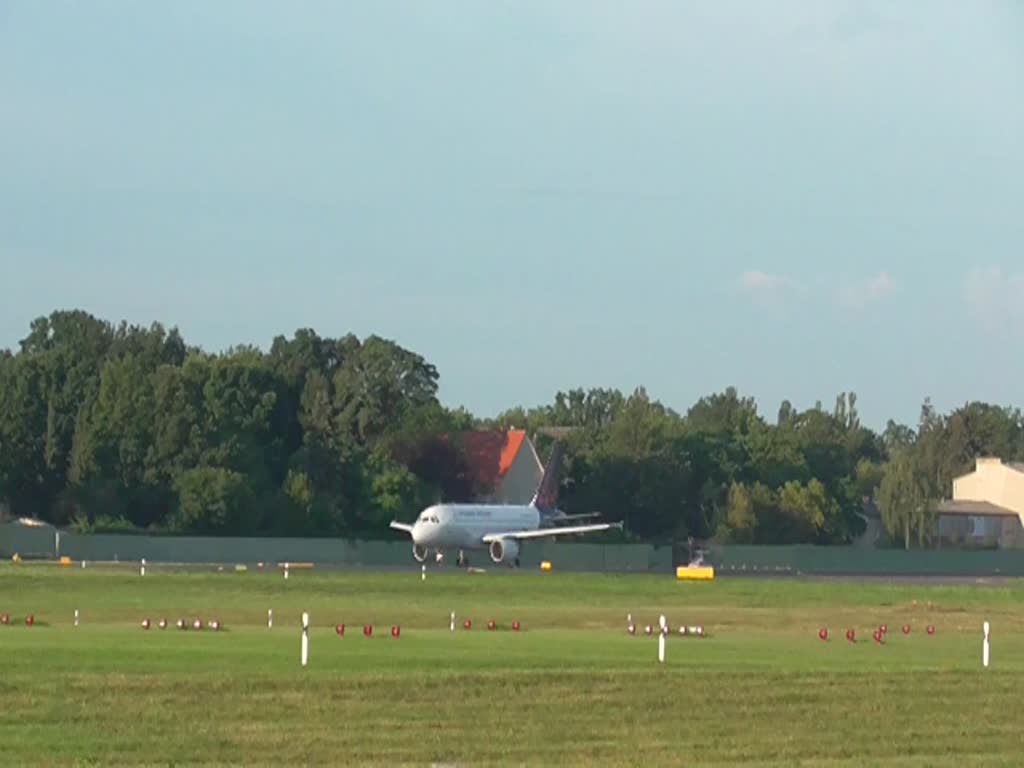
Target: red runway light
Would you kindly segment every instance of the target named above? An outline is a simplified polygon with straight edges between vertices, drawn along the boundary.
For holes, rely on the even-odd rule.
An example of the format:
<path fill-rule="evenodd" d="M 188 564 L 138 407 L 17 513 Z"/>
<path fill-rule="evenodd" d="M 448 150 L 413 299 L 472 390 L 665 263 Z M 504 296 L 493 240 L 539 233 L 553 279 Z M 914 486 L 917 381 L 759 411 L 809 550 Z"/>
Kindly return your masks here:
<path fill-rule="evenodd" d="M 368 637 L 372 636 L 372 634 L 373 630 L 372 625 L 365 625 L 363 630 L 364 636 Z"/>
<path fill-rule="evenodd" d="M 934 635 L 936 631 L 934 626 L 930 625 L 929 625 L 926 630 L 928 635 Z"/>
<path fill-rule="evenodd" d="M 846 631 L 846 639 L 850 642 L 856 642 L 855 637 L 855 632 L 852 628 Z"/>
<path fill-rule="evenodd" d="M 911 631 L 911 629 L 910 625 L 904 625 L 902 629 L 903 634 L 905 635 L 909 635 Z"/>
<path fill-rule="evenodd" d="M 33 626 L 34 622 L 34 616 L 32 615 L 28 615 L 25 620 L 26 625 L 30 627 Z"/>
<path fill-rule="evenodd" d="M 343 637 L 345 633 L 345 624 L 337 624 L 335 630 L 336 628 L 336 633 L 339 637 Z"/>
<path fill-rule="evenodd" d="M 391 631 L 392 637 L 396 639 L 400 637 L 400 630 L 399 626 L 396 625 L 392 627 Z"/>
<path fill-rule="evenodd" d="M 488 630 L 493 632 L 496 628 L 496 624 L 494 620 L 490 620 L 488 623 Z"/>
<path fill-rule="evenodd" d="M 463 626 L 465 630 L 470 630 L 472 625 L 471 626 L 471 621 L 467 619 L 467 620 L 464 621 Z"/>
<path fill-rule="evenodd" d="M 820 640 L 824 641 L 828 641 L 828 632 L 827 628 L 823 628 L 819 630 L 818 636 Z"/>
<path fill-rule="evenodd" d="M 518 621 L 514 621 L 512 625 L 513 632 L 514 631 L 520 631 L 521 627 L 520 622 Z"/>

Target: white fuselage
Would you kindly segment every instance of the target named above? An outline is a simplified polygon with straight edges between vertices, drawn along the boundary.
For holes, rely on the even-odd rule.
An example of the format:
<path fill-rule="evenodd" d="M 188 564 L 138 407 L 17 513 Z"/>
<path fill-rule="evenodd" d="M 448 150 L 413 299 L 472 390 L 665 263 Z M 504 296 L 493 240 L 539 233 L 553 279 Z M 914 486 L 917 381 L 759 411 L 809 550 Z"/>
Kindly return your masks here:
<path fill-rule="evenodd" d="M 535 530 L 540 527 L 540 512 L 535 506 L 527 505 L 444 504 L 429 507 L 422 512 L 412 527 L 411 536 L 414 544 L 433 549 L 484 549 L 488 547 L 482 540 L 482 536 L 505 532 Z"/>

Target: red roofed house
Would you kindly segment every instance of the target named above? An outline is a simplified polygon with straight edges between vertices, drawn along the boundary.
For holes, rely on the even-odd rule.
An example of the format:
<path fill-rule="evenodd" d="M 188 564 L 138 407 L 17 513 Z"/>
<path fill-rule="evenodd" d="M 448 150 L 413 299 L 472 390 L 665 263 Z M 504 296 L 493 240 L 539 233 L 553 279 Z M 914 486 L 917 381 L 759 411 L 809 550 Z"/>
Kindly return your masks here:
<path fill-rule="evenodd" d="M 532 442 L 524 430 L 482 431 L 464 433 L 459 437 L 475 487 L 491 489 L 475 501 L 502 504 L 529 504 L 542 479 L 544 467 Z"/>

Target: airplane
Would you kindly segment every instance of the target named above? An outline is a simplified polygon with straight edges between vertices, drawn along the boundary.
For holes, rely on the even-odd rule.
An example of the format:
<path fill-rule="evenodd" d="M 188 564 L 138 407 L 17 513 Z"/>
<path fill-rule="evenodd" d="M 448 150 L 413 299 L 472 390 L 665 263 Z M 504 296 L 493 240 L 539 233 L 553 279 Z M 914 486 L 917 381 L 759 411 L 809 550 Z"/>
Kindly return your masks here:
<path fill-rule="evenodd" d="M 556 442 L 540 483 L 530 503 L 526 505 L 506 504 L 444 503 L 425 508 L 412 525 L 392 521 L 389 527 L 409 534 L 412 540 L 413 558 L 420 563 L 425 562 L 431 549 L 435 550 L 438 563 L 443 559 L 445 549 L 459 549 L 458 566 L 468 565 L 465 551 L 486 549 L 493 563 L 519 567 L 520 546 L 524 541 L 562 535 L 579 534 L 622 528 L 623 522 L 558 527 L 559 523 L 584 518 L 597 517 L 600 513 L 568 515 L 556 508 L 563 447 L 561 442 Z"/>

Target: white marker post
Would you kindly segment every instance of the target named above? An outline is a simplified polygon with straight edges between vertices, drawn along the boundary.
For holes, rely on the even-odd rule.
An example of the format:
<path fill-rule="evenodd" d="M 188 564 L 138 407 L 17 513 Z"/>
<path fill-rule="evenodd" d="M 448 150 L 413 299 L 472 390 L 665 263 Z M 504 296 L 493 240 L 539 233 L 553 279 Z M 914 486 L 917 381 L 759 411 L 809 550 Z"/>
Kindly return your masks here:
<path fill-rule="evenodd" d="M 79 610 L 75 608 L 74 615 L 74 626 L 77 627 L 79 626 Z"/>
<path fill-rule="evenodd" d="M 450 618 L 450 632 L 454 632 L 455 630 L 455 613 L 451 611 Z"/>
<path fill-rule="evenodd" d="M 146 565 L 146 561 L 143 557 L 141 561 L 140 572 L 140 576 L 145 576 Z"/>
<path fill-rule="evenodd" d="M 985 668 L 989 667 L 990 657 L 990 626 L 988 621 L 985 621 L 983 625 L 983 665 Z"/>
<path fill-rule="evenodd" d="M 309 618 L 308 613 L 304 612 L 302 615 L 302 628 L 301 651 L 301 663 L 303 667 L 306 667 L 308 663 L 309 641 Z"/>
<path fill-rule="evenodd" d="M 286 581 L 289 577 L 289 563 L 286 562 L 284 566 L 284 578 Z"/>
<path fill-rule="evenodd" d="M 268 629 L 272 629 L 273 625 L 273 616 L 272 609 L 268 609 L 268 613 L 267 626 Z"/>
<path fill-rule="evenodd" d="M 426 577 L 426 567 L 424 563 L 421 567 L 421 581 L 425 581 Z"/>
<path fill-rule="evenodd" d="M 664 663 L 665 657 L 666 620 L 664 615 L 661 615 L 659 619 L 659 640 L 658 655 L 659 663 Z"/>

